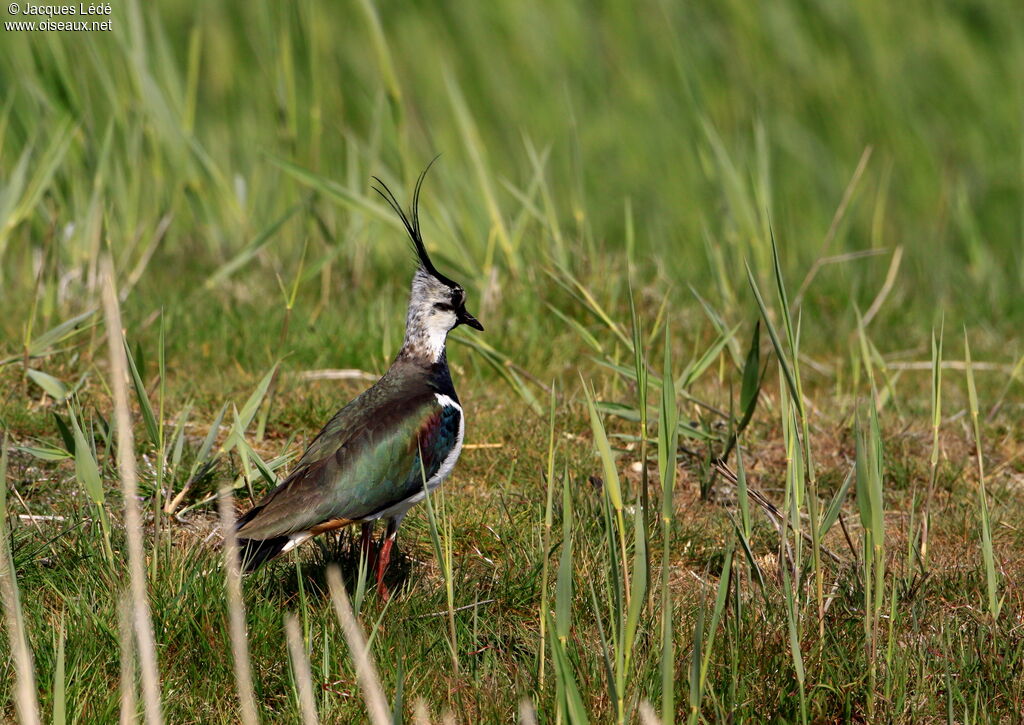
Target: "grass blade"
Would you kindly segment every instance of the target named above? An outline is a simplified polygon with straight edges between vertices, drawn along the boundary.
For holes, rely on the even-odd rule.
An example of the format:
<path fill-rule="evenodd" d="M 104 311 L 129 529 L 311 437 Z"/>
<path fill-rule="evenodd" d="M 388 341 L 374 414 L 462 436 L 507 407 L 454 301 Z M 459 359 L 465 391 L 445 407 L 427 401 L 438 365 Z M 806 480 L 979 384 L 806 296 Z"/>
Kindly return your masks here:
<path fill-rule="evenodd" d="M 62 611 L 59 626 L 56 633 L 56 660 L 53 679 L 53 711 L 52 720 L 54 725 L 66 725 L 66 687 L 65 654 L 65 613 Z"/>
<path fill-rule="evenodd" d="M 236 422 L 236 431 L 241 437 L 248 428 L 254 418 L 262 403 L 279 364 L 276 362 L 260 381 L 248 398 L 238 414 Z"/>
<path fill-rule="evenodd" d="M 675 664 L 672 596 L 670 584 L 671 558 L 671 535 L 675 509 L 674 502 L 679 426 L 673 374 L 669 327 L 666 323 L 664 340 L 663 377 L 658 428 L 658 463 L 661 486 L 661 528 L 662 540 L 661 623 L 662 627 L 660 672 L 661 676 L 663 725 L 669 725 L 675 721 Z"/>
<path fill-rule="evenodd" d="M 689 714 L 687 721 L 689 725 L 697 722 L 699 717 L 701 696 L 700 681 L 700 675 L 704 638 L 704 621 L 705 617 L 704 608 L 699 607 L 692 640 L 692 647 L 688 677 L 689 691 Z"/>
<path fill-rule="evenodd" d="M 546 473 L 546 499 L 540 544 L 541 570 L 541 591 L 538 606 L 539 643 L 538 648 L 538 689 L 543 692 L 545 679 L 546 650 L 545 639 L 547 635 L 547 625 L 548 619 L 545 615 L 549 608 L 548 593 L 551 530 L 553 525 L 553 504 L 555 483 L 554 470 L 556 445 L 555 430 L 556 396 L 554 383 L 552 386 L 548 430 L 548 457 Z"/>
<path fill-rule="evenodd" d="M 402 229 L 401 223 L 386 205 L 374 202 L 371 198 L 353 191 L 328 178 L 308 170 L 288 160 L 270 155 L 270 161 L 301 183 L 310 187 L 343 206 L 359 211 L 368 213 L 398 229 Z"/>
<path fill-rule="evenodd" d="M 459 672 L 457 629 L 455 623 L 455 604 L 452 537 L 444 505 L 443 490 L 431 495 L 427 482 L 422 453 L 419 458 L 420 462 L 422 481 L 430 535 L 445 587 L 449 630 L 448 641 L 454 671 Z M 436 495 L 440 497 L 441 505 L 435 509 L 433 500 Z"/>
<path fill-rule="evenodd" d="M 70 415 L 75 443 L 75 461 L 76 475 L 95 505 L 101 507 L 105 504 L 105 495 L 98 465 L 93 454 L 92 448 L 87 442 L 77 417 L 72 408 Z"/>
<path fill-rule="evenodd" d="M 496 237 L 502 248 L 511 272 L 515 275 L 522 265 L 503 218 L 491 181 L 491 176 L 487 166 L 486 149 L 460 87 L 454 76 L 446 69 L 444 73 L 444 80 L 462 139 L 464 147 L 468 153 L 489 215 L 491 226 L 491 233 Z M 493 258 L 489 253 L 488 258 Z"/>
<path fill-rule="evenodd" d="M 714 641 L 718 626 L 726 605 L 731 578 L 733 549 L 729 548 L 726 552 L 720 577 L 706 643 L 704 639 L 704 610 L 702 606 L 699 612 L 694 634 L 694 646 L 692 654 L 689 685 L 690 685 L 690 714 L 687 722 L 692 724 L 698 721 L 705 690 L 707 674 L 710 663 L 710 657 L 714 649 Z"/>
<path fill-rule="evenodd" d="M 394 69 L 394 65 L 387 40 L 378 14 L 372 0 L 360 0 L 359 4 L 369 26 L 370 34 L 378 64 L 395 118 L 396 126 L 401 127 L 402 112 L 403 108 L 401 87 Z"/>
<path fill-rule="evenodd" d="M 26 373 L 30 379 L 34 382 L 57 402 L 63 402 L 70 392 L 67 386 L 60 380 L 48 374 L 38 370 L 32 369 L 27 369 Z"/>
<path fill-rule="evenodd" d="M 37 725 L 40 721 L 36 694 L 33 659 L 25 629 L 16 574 L 9 544 L 7 500 L 7 472 L 8 464 L 6 431 L 0 437 L 0 596 L 2 596 L 8 639 L 15 677 L 14 699 L 19 721 L 23 725 Z"/>
<path fill-rule="evenodd" d="M 988 611 L 994 623 L 998 619 L 1003 601 L 999 595 L 999 577 L 996 568 L 992 537 L 990 514 L 986 489 L 984 463 L 979 420 L 979 407 L 969 343 L 965 327 L 964 334 L 965 358 L 970 411 L 978 472 L 978 490 L 982 544 L 982 553 L 985 573 Z"/>
<path fill-rule="evenodd" d="M 307 205 L 304 201 L 292 206 L 273 222 L 231 259 L 216 269 L 204 282 L 204 287 L 208 290 L 215 288 L 255 258 L 273 239 L 282 226 Z"/>
<path fill-rule="evenodd" d="M 136 395 L 144 421 L 147 433 L 154 448 L 159 450 L 161 442 L 160 426 L 155 415 L 143 381 L 126 340 L 124 340 L 124 348 Z"/>
<path fill-rule="evenodd" d="M 390 725 L 392 718 L 380 684 L 376 669 L 366 644 L 365 638 L 353 612 L 341 578 L 339 569 L 333 565 L 328 568 L 327 576 L 330 593 L 334 609 L 348 643 L 359 681 L 366 703 L 370 721 L 376 725 Z"/>
<path fill-rule="evenodd" d="M 760 318 L 756 322 L 750 345 L 743 369 L 740 402 L 740 408 L 742 415 L 736 429 L 737 436 L 744 430 L 751 420 L 757 404 L 762 377 L 760 371 Z"/>
<path fill-rule="evenodd" d="M 584 389 L 595 445 L 602 463 L 604 475 L 604 489 L 615 515 L 615 525 L 620 546 L 621 564 L 624 570 L 627 564 L 623 507 L 623 499 L 614 456 L 604 426 L 594 402 L 593 395 L 585 382 Z M 631 595 L 627 584 L 625 594 L 627 605 Z M 624 574 L 623 583 L 627 581 L 628 576 Z"/>
<path fill-rule="evenodd" d="M 120 656 L 120 725 L 133 725 L 137 724 L 136 675 L 135 648 L 133 644 L 134 632 L 132 621 L 132 608 L 130 596 L 126 595 L 118 601 L 118 613 Z"/>
<path fill-rule="evenodd" d="M 108 563 L 113 563 L 113 553 L 110 541 L 110 526 L 105 504 L 105 494 L 99 469 L 92 447 L 87 441 L 72 406 L 68 407 L 75 443 L 75 454 L 74 454 L 76 477 L 88 494 L 95 508 L 103 539 L 103 552 Z"/>
<path fill-rule="evenodd" d="M 303 725 L 318 725 L 319 721 L 312 688 L 312 676 L 297 615 L 290 611 L 285 617 L 285 629 L 289 655 L 291 661 L 293 675 L 298 692 L 299 704 Z"/>
<path fill-rule="evenodd" d="M 941 393 L 944 322 L 940 327 L 939 335 L 937 339 L 933 328 L 931 339 L 931 406 L 932 448 L 929 461 L 930 469 L 922 527 L 920 548 L 923 565 L 927 568 L 932 507 L 935 485 L 937 481 L 939 458 L 941 449 L 939 436 L 942 419 L 942 400 Z"/>
<path fill-rule="evenodd" d="M 556 581 L 555 626 L 554 633 L 564 646 L 567 640 L 570 627 L 573 592 L 572 512 L 572 501 L 570 490 L 568 472 L 563 476 L 562 497 L 563 508 L 562 513 L 562 528 L 563 540 Z"/>
<path fill-rule="evenodd" d="M 822 517 L 820 527 L 821 536 L 824 536 L 831 528 L 838 519 L 843 504 L 854 479 L 854 473 L 852 470 L 845 478 L 843 483 L 834 495 Z"/>
<path fill-rule="evenodd" d="M 562 695 L 562 705 L 568 715 L 567 720 L 574 725 L 588 725 L 589 721 L 576 679 L 566 649 L 566 641 L 560 637 L 555 637 L 550 640 L 553 661 L 556 677 L 561 687 Z"/>
<path fill-rule="evenodd" d="M 42 357 L 51 353 L 54 346 L 87 329 L 86 323 L 97 311 L 93 309 L 80 314 L 61 323 L 31 340 L 27 345 L 27 352 L 30 357 L 35 358 Z"/>
<path fill-rule="evenodd" d="M 235 530 L 235 511 L 230 487 L 222 486 L 219 493 L 219 504 L 220 522 L 223 539 L 222 549 L 224 560 L 225 583 L 229 620 L 229 632 L 232 648 L 231 652 L 236 689 L 240 706 L 239 719 L 245 725 L 256 725 L 259 721 L 256 709 L 252 678 L 241 576 L 240 557 Z"/>
<path fill-rule="evenodd" d="M 749 283 L 753 292 L 777 357 L 791 396 L 795 399 L 799 398 L 796 382 L 789 361 L 775 327 L 771 321 L 767 307 L 750 267 L 747 265 L 746 269 Z"/>
<path fill-rule="evenodd" d="M 877 673 L 877 651 L 880 626 L 880 615 L 884 599 L 885 547 L 884 513 L 881 448 L 881 436 L 878 425 L 876 406 L 872 405 L 870 412 L 869 429 L 866 435 L 858 425 L 856 460 L 855 468 L 856 472 L 857 500 L 863 531 L 863 550 L 864 620 L 865 647 L 868 664 L 867 707 L 869 720 L 874 717 L 876 704 L 875 692 Z"/>
<path fill-rule="evenodd" d="M 138 503 L 136 463 L 126 380 L 128 374 L 120 312 L 112 263 L 108 255 L 102 261 L 103 291 L 103 303 L 106 321 L 117 434 L 117 455 L 125 508 L 125 525 L 128 548 L 130 581 L 134 626 L 142 672 L 143 695 L 147 725 L 158 725 L 163 722 L 155 640 L 148 602 L 142 522 Z"/>

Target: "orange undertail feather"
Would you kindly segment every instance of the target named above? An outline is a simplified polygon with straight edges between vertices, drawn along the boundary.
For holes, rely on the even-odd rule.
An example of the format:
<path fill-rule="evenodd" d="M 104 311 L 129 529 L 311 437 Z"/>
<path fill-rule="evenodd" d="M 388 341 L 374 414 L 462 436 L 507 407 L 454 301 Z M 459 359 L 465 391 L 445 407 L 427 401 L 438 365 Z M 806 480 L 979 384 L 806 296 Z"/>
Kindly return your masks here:
<path fill-rule="evenodd" d="M 355 520 L 340 518 L 332 519 L 313 527 L 308 532 L 313 536 L 319 535 L 321 533 L 341 528 L 356 523 Z"/>

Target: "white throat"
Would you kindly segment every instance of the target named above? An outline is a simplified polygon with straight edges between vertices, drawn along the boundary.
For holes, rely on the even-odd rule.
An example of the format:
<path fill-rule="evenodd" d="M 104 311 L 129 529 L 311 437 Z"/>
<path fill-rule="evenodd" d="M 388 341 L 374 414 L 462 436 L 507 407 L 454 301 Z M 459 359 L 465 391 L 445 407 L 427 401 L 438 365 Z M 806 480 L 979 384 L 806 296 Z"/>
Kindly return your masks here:
<path fill-rule="evenodd" d="M 449 330 L 438 328 L 431 328 L 427 327 L 425 338 L 425 346 L 428 351 L 431 362 L 437 362 L 445 351 L 446 339 Z"/>
<path fill-rule="evenodd" d="M 432 364 L 438 362 L 444 353 L 448 331 L 446 328 L 440 326 L 424 325 L 414 325 L 407 328 L 402 351 L 418 359 Z"/>
<path fill-rule="evenodd" d="M 437 363 L 444 354 L 447 334 L 457 323 L 457 317 L 453 307 L 451 289 L 421 269 L 414 275 L 406 319 L 406 329 L 401 356 L 429 365 Z"/>

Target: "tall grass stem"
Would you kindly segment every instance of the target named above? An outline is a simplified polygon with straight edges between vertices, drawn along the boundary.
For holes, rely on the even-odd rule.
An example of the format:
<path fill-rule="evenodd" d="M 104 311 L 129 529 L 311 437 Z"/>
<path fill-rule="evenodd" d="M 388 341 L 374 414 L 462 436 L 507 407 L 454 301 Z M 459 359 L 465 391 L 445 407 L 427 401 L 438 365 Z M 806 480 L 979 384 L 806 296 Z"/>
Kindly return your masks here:
<path fill-rule="evenodd" d="M 10 537 L 7 526 L 8 516 L 6 503 L 7 487 L 7 437 L 5 432 L 0 437 L 0 595 L 2 595 L 8 640 L 15 673 L 15 705 L 21 725 L 37 725 L 40 721 L 38 703 L 36 696 L 33 657 L 27 640 L 14 563 L 9 545 Z"/>
<path fill-rule="evenodd" d="M 136 464 L 127 385 L 128 368 L 124 347 L 120 309 L 115 283 L 114 269 L 110 256 L 106 254 L 101 261 L 103 307 L 105 313 L 111 370 L 111 388 L 113 392 L 117 435 L 117 456 L 125 508 L 125 532 L 129 556 L 129 570 L 134 622 L 141 666 L 143 697 L 147 725 L 157 725 L 163 721 L 160 699 L 160 684 L 154 635 L 148 600 L 143 532 L 143 524 L 139 507 Z"/>
<path fill-rule="evenodd" d="M 332 565 L 327 569 L 327 578 L 334 611 L 340 623 L 349 648 L 366 704 L 370 721 L 375 725 L 390 725 L 392 720 L 375 665 L 373 661 L 363 633 L 353 611 L 338 568 Z"/>
<path fill-rule="evenodd" d="M 229 620 L 229 633 L 232 646 L 232 656 L 235 684 L 240 705 L 239 718 L 243 725 L 255 725 L 259 722 L 254 695 L 240 564 L 240 556 L 235 529 L 235 514 L 231 489 L 224 485 L 219 492 L 219 508 L 224 566 L 225 586 Z"/>
<path fill-rule="evenodd" d="M 303 640 L 300 623 L 297 615 L 293 612 L 288 612 L 285 617 L 285 629 L 287 644 L 292 666 L 292 670 L 298 693 L 299 707 L 303 725 L 319 725 L 319 721 L 312 686 L 313 679 Z"/>

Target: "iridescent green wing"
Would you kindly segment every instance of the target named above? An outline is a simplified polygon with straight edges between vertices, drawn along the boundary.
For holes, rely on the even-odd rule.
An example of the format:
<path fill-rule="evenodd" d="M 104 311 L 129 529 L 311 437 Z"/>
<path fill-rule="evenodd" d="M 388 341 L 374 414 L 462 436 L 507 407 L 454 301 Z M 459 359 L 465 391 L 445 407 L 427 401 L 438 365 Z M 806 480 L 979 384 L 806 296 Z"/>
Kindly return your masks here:
<path fill-rule="evenodd" d="M 424 470 L 428 479 L 435 474 L 457 440 L 460 411 L 453 406 L 442 406 L 428 388 L 417 395 L 405 397 L 400 404 L 376 405 L 366 409 L 369 414 L 350 414 L 347 420 L 338 421 L 340 414 L 326 426 L 289 477 L 240 522 L 239 537 L 263 539 L 311 529 L 327 521 L 338 519 L 357 521 L 371 517 L 421 490 Z M 357 430 L 352 421 L 362 425 Z"/>

